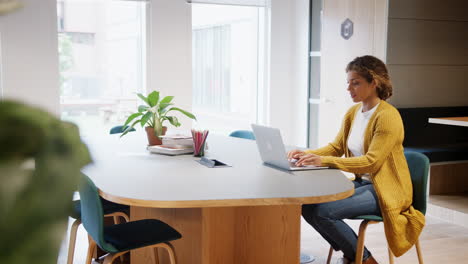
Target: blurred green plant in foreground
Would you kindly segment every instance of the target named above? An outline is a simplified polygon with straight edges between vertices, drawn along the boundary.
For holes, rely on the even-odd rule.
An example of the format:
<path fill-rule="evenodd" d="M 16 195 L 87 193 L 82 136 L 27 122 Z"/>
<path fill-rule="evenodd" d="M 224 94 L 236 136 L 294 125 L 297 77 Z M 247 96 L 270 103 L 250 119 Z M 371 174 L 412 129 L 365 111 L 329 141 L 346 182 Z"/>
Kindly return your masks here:
<path fill-rule="evenodd" d="M 23 264 L 47 264 L 56 263 L 59 249 L 67 227 L 67 217 L 72 208 L 72 196 L 77 187 L 81 173 L 80 169 L 91 161 L 89 153 L 85 145 L 81 142 L 78 129 L 75 125 L 61 121 L 50 114 L 37 108 L 13 101 L 0 101 L 0 255 L 0 263 Z"/>

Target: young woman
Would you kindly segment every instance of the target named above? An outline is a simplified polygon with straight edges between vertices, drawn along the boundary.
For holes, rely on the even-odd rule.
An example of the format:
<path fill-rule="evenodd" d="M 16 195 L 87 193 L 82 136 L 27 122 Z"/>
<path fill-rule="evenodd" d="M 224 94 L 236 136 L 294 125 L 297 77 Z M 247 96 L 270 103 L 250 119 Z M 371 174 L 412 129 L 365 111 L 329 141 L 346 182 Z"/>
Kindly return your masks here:
<path fill-rule="evenodd" d="M 415 243 L 425 223 L 424 215 L 412 207 L 412 184 L 402 144 L 404 137 L 403 123 L 398 111 L 391 105 L 385 101 L 392 95 L 392 88 L 387 68 L 381 60 L 372 56 L 355 57 L 346 67 L 348 86 L 348 90 L 353 102 L 358 103 L 349 109 L 344 118 L 341 129 L 333 142 L 319 149 L 302 151 L 294 150 L 287 153 L 290 159 L 297 159 L 296 165 L 306 165 L 327 166 L 354 173 L 355 194 L 346 199 L 322 204 L 304 205 L 302 214 L 306 221 L 318 231 L 330 244 L 336 250 L 340 250 L 344 253 L 343 263 L 353 263 L 356 254 L 357 234 L 342 220 L 361 215 L 379 215 L 383 217 L 385 232 L 388 244 L 394 255 L 401 256 Z M 362 263 L 371 264 L 377 263 L 369 251 L 365 249 Z"/>

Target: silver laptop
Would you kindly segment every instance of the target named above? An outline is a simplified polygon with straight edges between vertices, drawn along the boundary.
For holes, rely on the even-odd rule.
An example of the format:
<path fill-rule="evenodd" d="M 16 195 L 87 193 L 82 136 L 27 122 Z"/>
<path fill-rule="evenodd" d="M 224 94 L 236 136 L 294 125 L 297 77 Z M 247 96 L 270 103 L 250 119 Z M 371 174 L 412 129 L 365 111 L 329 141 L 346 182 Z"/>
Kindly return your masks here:
<path fill-rule="evenodd" d="M 259 152 L 262 159 L 264 163 L 287 170 L 295 171 L 298 170 L 308 170 L 325 169 L 329 167 L 320 167 L 311 165 L 309 166 L 296 166 L 294 162 L 288 161 L 285 147 L 279 129 L 268 127 L 252 124 L 252 128 L 255 135 L 256 140 Z"/>

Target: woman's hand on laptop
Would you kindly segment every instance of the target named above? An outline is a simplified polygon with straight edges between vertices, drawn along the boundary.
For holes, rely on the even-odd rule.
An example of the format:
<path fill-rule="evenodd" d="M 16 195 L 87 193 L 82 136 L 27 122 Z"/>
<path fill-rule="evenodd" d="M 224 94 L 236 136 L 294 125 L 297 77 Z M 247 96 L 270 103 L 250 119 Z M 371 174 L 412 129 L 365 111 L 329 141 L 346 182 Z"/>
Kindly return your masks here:
<path fill-rule="evenodd" d="M 288 155 L 288 160 L 290 160 L 290 161 L 295 159 L 296 160 L 297 160 L 304 155 L 305 155 L 305 152 L 300 150 L 293 150 L 289 151 L 287 155 Z"/>
<path fill-rule="evenodd" d="M 313 154 L 305 154 L 304 156 L 303 154 L 295 164 L 296 166 L 300 166 L 313 165 L 318 167 L 322 166 L 321 157 L 317 155 Z"/>

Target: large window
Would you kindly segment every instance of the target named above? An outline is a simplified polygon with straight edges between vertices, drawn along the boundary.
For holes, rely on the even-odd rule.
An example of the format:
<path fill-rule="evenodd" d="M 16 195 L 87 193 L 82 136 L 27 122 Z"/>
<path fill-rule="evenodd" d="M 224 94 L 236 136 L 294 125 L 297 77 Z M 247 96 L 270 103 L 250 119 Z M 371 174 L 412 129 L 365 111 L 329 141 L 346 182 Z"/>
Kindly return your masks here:
<path fill-rule="evenodd" d="M 61 94 L 60 98 L 62 119 L 78 123 L 83 134 L 108 132 L 110 127 L 123 123 L 126 116 L 136 108 L 137 101 L 136 92 L 146 92 L 146 3 L 142 1 L 96 0 L 58 0 L 57 4 L 58 14 L 57 18 L 59 50 L 60 84 Z"/>
<path fill-rule="evenodd" d="M 263 64 L 262 58 L 264 54 L 265 7 L 204 4 L 192 4 L 193 90 L 193 110 L 196 114 L 198 119 L 198 125 L 219 132 L 225 133 L 238 129 L 250 129 L 250 124 L 257 121 L 258 96 L 259 90 L 263 88 L 261 84 L 263 76 Z"/>

